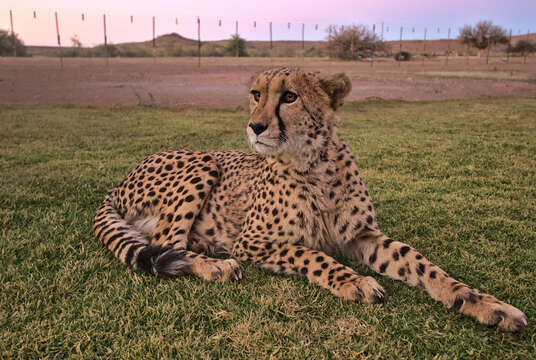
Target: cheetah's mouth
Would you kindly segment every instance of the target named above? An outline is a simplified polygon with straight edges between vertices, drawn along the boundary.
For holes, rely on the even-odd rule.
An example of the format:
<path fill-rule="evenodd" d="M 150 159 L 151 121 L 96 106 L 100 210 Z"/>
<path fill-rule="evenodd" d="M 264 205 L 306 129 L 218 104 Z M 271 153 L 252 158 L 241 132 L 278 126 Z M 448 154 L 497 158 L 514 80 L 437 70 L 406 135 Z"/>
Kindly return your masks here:
<path fill-rule="evenodd" d="M 256 146 L 259 145 L 270 147 L 273 147 L 273 145 L 270 145 L 257 140 L 255 143 Z"/>
<path fill-rule="evenodd" d="M 273 154 L 277 152 L 277 147 L 274 145 L 269 144 L 258 140 L 257 139 L 254 143 L 254 148 L 255 146 L 256 151 L 262 154 Z"/>

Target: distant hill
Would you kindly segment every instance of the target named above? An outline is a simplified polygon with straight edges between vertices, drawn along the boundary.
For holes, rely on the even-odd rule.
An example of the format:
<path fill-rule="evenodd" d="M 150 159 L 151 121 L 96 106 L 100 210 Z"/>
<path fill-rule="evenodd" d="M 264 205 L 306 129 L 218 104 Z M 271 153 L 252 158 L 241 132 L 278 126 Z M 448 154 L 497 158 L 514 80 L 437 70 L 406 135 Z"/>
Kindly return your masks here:
<path fill-rule="evenodd" d="M 197 40 L 191 39 L 184 37 L 179 34 L 175 33 L 171 33 L 169 34 L 162 35 L 155 38 L 155 44 L 157 48 L 161 47 L 163 48 L 170 47 L 193 46 L 197 47 Z M 146 40 L 148 41 L 139 42 L 121 43 L 116 46 L 139 46 L 147 48 L 153 48 L 153 40 Z"/>
<path fill-rule="evenodd" d="M 110 44 L 110 53 L 114 56 L 150 56 L 154 54 L 158 56 L 195 56 L 197 52 L 197 40 L 187 38 L 177 33 L 172 33 L 159 36 L 155 39 L 155 49 L 152 40 L 114 44 Z M 445 55 L 450 48 L 451 53 L 465 54 L 468 48 L 455 39 L 441 39 L 439 40 L 429 40 L 425 43 L 421 40 L 402 40 L 402 50 L 417 54 L 425 53 L 435 55 Z M 303 50 L 301 41 L 273 41 L 272 56 L 278 56 L 291 57 L 301 55 L 305 52 L 305 56 L 327 56 L 328 41 L 305 41 Z M 219 40 L 217 41 L 202 41 L 202 56 L 223 56 L 223 49 L 229 40 Z M 269 56 L 270 41 L 246 41 L 246 49 L 250 56 Z M 56 56 L 59 48 L 51 46 L 28 46 L 28 54 L 35 56 Z M 102 45 L 94 48 L 100 50 L 92 55 L 91 48 L 76 49 L 71 47 L 63 47 L 64 56 L 71 56 L 76 53 L 85 54 L 80 56 L 103 56 Z M 512 36 L 512 45 L 523 39 L 528 39 L 536 43 L 536 34 Z M 386 41 L 392 52 L 397 52 L 400 48 L 400 41 Z M 504 52 L 507 46 L 498 46 L 494 48 L 494 52 Z M 472 52 L 477 52 L 473 48 Z"/>

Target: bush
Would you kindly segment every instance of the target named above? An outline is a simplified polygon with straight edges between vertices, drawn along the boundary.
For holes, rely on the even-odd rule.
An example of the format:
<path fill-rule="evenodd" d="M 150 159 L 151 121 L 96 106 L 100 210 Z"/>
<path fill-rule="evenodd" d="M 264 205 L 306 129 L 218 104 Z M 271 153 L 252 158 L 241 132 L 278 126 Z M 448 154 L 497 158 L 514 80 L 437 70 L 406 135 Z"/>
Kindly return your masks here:
<path fill-rule="evenodd" d="M 324 57 L 325 55 L 325 53 L 323 49 L 319 48 L 313 46 L 313 47 L 308 48 L 304 51 L 303 56 L 306 57 Z"/>
<path fill-rule="evenodd" d="M 90 49 L 89 49 L 71 47 L 69 48 L 63 48 L 60 53 L 60 50 L 55 51 L 54 54 L 55 56 L 72 57 L 86 57 L 91 56 Z"/>
<path fill-rule="evenodd" d="M 328 44 L 329 56 L 343 60 L 357 60 L 370 57 L 377 51 L 383 51 L 385 47 L 384 43 L 378 38 L 374 32 L 370 31 L 363 25 L 353 25 L 349 27 L 331 25 L 327 28 L 329 33 L 328 40 Z"/>
<path fill-rule="evenodd" d="M 227 43 L 224 50 L 225 55 L 230 56 L 236 56 L 238 55 L 239 57 L 248 56 L 248 54 L 245 47 L 245 40 L 237 35 L 233 35 L 232 37 Z"/>
<path fill-rule="evenodd" d="M 526 59 L 529 54 L 534 53 L 536 52 L 536 44 L 526 40 L 520 40 L 515 46 L 509 49 L 509 51 L 520 55 L 524 58 L 524 63 L 526 63 Z"/>
<path fill-rule="evenodd" d="M 114 45 L 113 44 L 109 44 L 106 46 L 102 44 L 94 47 L 90 49 L 90 56 L 95 57 L 115 57 L 119 56 L 119 52 L 118 48 Z"/>
<path fill-rule="evenodd" d="M 201 48 L 201 56 L 206 57 L 220 57 L 224 56 L 224 50 L 223 46 L 208 44 L 204 44 Z"/>
<path fill-rule="evenodd" d="M 510 49 L 511 52 L 523 55 L 536 52 L 536 44 L 526 40 L 521 40 L 517 42 L 517 44 Z"/>
<path fill-rule="evenodd" d="M 410 52 L 404 51 L 400 51 L 402 52 L 398 52 L 394 55 L 394 59 L 397 61 L 410 61 L 412 58 L 412 56 Z"/>
<path fill-rule="evenodd" d="M 262 48 L 254 48 L 249 50 L 248 52 L 249 56 L 254 57 L 270 57 L 270 49 L 265 47 L 260 47 Z"/>
<path fill-rule="evenodd" d="M 26 56 L 27 52 L 23 41 L 19 38 L 17 34 L 13 36 L 5 30 L 0 30 L 0 56 L 13 56 L 13 42 L 15 42 L 16 56 Z"/>
<path fill-rule="evenodd" d="M 495 25 L 490 21 L 479 21 L 474 27 L 467 25 L 460 29 L 459 41 L 466 45 L 470 45 L 480 50 L 484 50 L 496 44 L 506 44 L 508 40 L 505 29 L 499 26 Z"/>
<path fill-rule="evenodd" d="M 128 47 L 123 47 L 119 48 L 119 56 L 124 57 L 148 57 L 152 56 L 152 53 L 148 49 L 140 47 L 132 47 L 126 46 Z"/>
<path fill-rule="evenodd" d="M 289 47 L 275 47 L 273 50 L 273 56 L 276 57 L 296 57 L 296 49 Z"/>
<path fill-rule="evenodd" d="M 197 57 L 198 55 L 198 49 L 193 47 L 189 47 L 182 50 L 182 55 L 180 56 L 191 57 Z"/>

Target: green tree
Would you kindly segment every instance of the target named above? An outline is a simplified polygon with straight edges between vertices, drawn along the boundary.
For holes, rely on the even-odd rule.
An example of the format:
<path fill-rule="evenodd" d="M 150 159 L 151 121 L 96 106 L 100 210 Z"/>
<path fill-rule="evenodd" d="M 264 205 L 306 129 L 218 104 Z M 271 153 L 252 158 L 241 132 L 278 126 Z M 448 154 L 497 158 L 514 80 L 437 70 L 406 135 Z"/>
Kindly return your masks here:
<path fill-rule="evenodd" d="M 504 44 L 508 43 L 508 39 L 506 30 L 498 25 L 494 25 L 491 21 L 480 21 L 475 26 L 467 25 L 460 29 L 459 40 L 464 44 L 472 46 L 478 49 L 480 54 L 481 51 L 487 50 L 486 63 L 489 63 L 489 56 L 491 47 L 496 44 Z"/>
<path fill-rule="evenodd" d="M 248 54 L 246 50 L 246 44 L 245 39 L 241 38 L 240 36 L 235 34 L 232 37 L 227 43 L 224 49 L 224 51 L 225 55 L 232 56 L 238 56 L 243 57 L 248 56 Z"/>
<path fill-rule="evenodd" d="M 379 39 L 375 33 L 369 30 L 364 25 L 340 26 L 336 26 L 332 25 L 328 27 L 328 49 L 330 57 L 346 60 L 357 60 L 373 56 L 376 51 L 383 51 L 385 48 L 385 44 L 381 41 Z"/>
<path fill-rule="evenodd" d="M 25 46 L 23 41 L 19 38 L 17 34 L 11 34 L 4 30 L 0 30 L 0 56 L 14 56 L 14 43 L 15 47 L 16 56 L 26 56 L 27 52 L 26 46 Z"/>
<path fill-rule="evenodd" d="M 524 64 L 526 64 L 526 59 L 528 54 L 535 53 L 536 51 L 536 44 L 531 42 L 527 40 L 520 40 L 517 44 L 510 49 L 510 52 L 519 54 L 524 57 Z"/>

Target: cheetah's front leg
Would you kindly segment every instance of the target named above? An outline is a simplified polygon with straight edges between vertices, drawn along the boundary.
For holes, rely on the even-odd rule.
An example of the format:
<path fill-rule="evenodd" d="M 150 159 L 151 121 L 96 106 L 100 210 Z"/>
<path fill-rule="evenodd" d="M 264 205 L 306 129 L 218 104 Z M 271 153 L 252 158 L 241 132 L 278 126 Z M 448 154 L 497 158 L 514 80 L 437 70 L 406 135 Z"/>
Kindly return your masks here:
<path fill-rule="evenodd" d="M 385 293 L 383 289 L 374 278 L 361 276 L 352 269 L 339 263 L 323 252 L 312 250 L 303 246 L 293 245 L 287 242 L 265 241 L 251 239 L 247 235 L 243 235 L 241 239 L 237 241 L 233 249 L 233 255 L 238 259 L 244 261 L 251 261 L 264 268 L 278 273 L 299 274 L 306 276 L 308 280 L 329 290 L 335 295 L 351 301 L 366 303 L 380 303 L 385 299 Z"/>
<path fill-rule="evenodd" d="M 491 326 L 495 326 L 504 331 L 523 331 L 527 325 L 527 319 L 523 312 L 508 304 L 498 300 L 491 295 L 483 294 L 467 285 L 452 278 L 444 271 L 423 257 L 418 251 L 403 243 L 393 240 L 380 232 L 369 236 L 356 243 L 356 249 L 363 258 L 363 262 L 377 272 L 392 279 L 401 280 L 412 286 L 417 286 L 426 290 L 433 299 L 441 302 L 446 306 L 466 315 L 472 316 L 482 323 Z"/>

